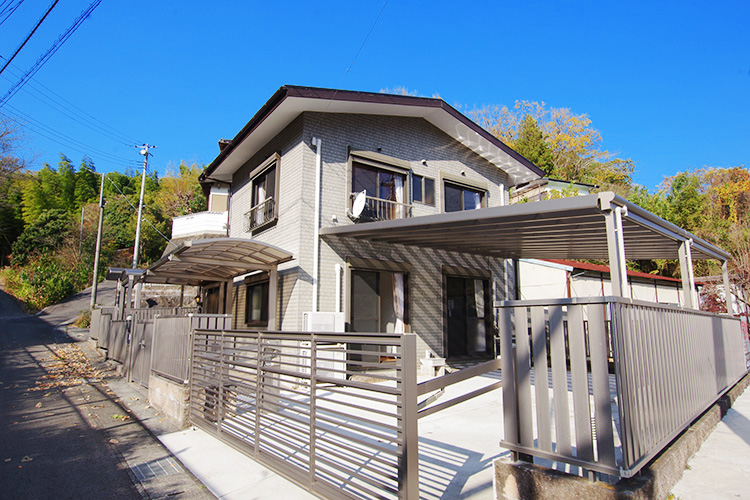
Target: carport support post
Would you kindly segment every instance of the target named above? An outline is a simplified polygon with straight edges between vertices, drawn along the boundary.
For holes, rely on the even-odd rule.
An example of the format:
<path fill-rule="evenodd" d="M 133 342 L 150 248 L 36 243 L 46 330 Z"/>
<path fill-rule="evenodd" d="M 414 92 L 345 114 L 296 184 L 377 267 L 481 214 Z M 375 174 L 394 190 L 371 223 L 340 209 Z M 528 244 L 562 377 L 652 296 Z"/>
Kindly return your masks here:
<path fill-rule="evenodd" d="M 608 252 L 612 290 L 613 295 L 620 297 L 627 297 L 627 281 L 626 266 L 624 250 L 624 241 L 622 221 L 622 208 L 618 207 L 605 212 Z"/>
<path fill-rule="evenodd" d="M 680 272 L 682 281 L 683 299 L 683 307 L 690 309 L 696 309 L 693 296 L 695 287 L 693 274 L 692 261 L 690 247 L 692 240 L 685 240 L 680 243 L 678 254 L 680 265 Z"/>
<path fill-rule="evenodd" d="M 419 445 L 418 438 L 417 369 L 416 334 L 402 334 L 402 391 L 401 395 L 402 417 L 402 443 L 398 474 L 399 484 L 399 492 L 398 496 L 400 500 L 419 500 Z"/>
<path fill-rule="evenodd" d="M 728 261 L 722 261 L 722 273 L 726 304 L 727 314 L 733 315 L 733 307 L 732 303 L 733 301 L 732 297 L 731 288 L 728 269 Z"/>

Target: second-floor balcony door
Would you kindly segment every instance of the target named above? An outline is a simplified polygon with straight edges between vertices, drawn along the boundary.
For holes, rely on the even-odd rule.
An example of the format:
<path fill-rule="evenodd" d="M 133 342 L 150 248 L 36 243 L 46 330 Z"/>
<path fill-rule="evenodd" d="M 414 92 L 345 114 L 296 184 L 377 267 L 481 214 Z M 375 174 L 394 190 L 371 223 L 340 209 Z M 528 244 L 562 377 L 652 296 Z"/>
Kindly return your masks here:
<path fill-rule="evenodd" d="M 406 175 L 391 171 L 358 164 L 353 164 L 352 193 L 366 192 L 367 201 L 363 215 L 366 218 L 376 220 L 388 220 L 409 217 L 409 207 L 406 203 Z"/>
<path fill-rule="evenodd" d="M 274 203 L 276 174 L 276 168 L 272 167 L 254 179 L 253 178 L 252 207 L 250 217 L 251 228 L 258 227 L 272 220 L 275 216 L 275 207 Z"/>

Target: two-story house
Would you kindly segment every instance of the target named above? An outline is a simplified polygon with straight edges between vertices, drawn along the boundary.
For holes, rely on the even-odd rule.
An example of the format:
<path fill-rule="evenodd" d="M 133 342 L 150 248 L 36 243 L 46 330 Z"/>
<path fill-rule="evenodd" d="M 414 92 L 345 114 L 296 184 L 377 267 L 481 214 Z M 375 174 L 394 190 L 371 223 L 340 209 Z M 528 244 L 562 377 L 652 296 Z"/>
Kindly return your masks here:
<path fill-rule="evenodd" d="M 278 273 L 258 272 L 235 278 L 231 295 L 222 291 L 237 328 L 273 328 L 290 331 L 303 329 L 306 313 L 337 311 L 350 332 L 416 332 L 424 349 L 439 357 L 478 357 L 494 354 L 492 302 L 514 295 L 512 264 L 502 259 L 344 238 L 320 237 L 321 228 L 468 210 L 508 204 L 510 187 L 542 177 L 541 170 L 441 99 L 291 86 L 282 86 L 231 141 L 220 140 L 220 153 L 199 178 L 211 201 L 209 210 L 228 210 L 228 237 L 258 241 L 289 253 L 293 258 L 278 267 Z M 206 286 L 206 303 L 220 304 L 219 289 Z"/>

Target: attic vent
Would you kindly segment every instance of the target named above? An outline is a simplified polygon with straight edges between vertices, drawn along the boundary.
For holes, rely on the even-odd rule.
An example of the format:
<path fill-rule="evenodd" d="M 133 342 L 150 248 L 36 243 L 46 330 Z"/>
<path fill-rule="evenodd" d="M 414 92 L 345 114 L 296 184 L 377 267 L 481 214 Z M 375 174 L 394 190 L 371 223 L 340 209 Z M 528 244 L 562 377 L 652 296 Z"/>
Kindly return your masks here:
<path fill-rule="evenodd" d="M 218 142 L 219 147 L 221 153 L 231 142 L 231 140 L 225 139 L 220 139 Z"/>

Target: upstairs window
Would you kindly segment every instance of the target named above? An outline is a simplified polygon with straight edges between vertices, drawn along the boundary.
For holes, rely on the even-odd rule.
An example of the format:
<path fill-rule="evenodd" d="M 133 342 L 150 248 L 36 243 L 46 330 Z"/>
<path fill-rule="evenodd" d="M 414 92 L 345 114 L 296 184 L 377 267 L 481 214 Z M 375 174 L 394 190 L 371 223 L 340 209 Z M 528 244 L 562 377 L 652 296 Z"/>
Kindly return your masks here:
<path fill-rule="evenodd" d="M 246 214 L 246 231 L 250 232 L 254 232 L 270 225 L 277 220 L 279 155 L 277 154 L 267 160 L 251 173 L 251 208 Z"/>
<path fill-rule="evenodd" d="M 412 195 L 413 202 L 434 206 L 435 204 L 435 200 L 434 187 L 435 183 L 434 179 L 429 178 L 418 175 L 413 175 L 412 178 L 413 185 L 412 187 L 413 191 Z"/>
<path fill-rule="evenodd" d="M 365 220 L 387 220 L 408 217 L 410 213 L 410 207 L 407 203 L 405 195 L 407 177 L 406 172 L 402 173 L 397 171 L 356 162 L 352 166 L 352 191 L 350 197 L 350 210 L 353 209 L 352 203 L 360 193 L 365 192 L 366 201 L 364 210 L 357 216 Z"/>
<path fill-rule="evenodd" d="M 446 181 L 444 185 L 444 208 L 445 212 L 452 212 L 457 211 L 478 209 L 486 206 L 486 191 Z"/>

